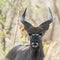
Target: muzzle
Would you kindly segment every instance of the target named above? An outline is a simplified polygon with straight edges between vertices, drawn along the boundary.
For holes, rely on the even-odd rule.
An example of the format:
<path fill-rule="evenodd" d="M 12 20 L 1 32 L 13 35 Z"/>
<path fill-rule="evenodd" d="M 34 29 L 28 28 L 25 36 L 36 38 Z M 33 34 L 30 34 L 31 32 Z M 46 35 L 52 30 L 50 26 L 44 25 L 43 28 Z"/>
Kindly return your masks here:
<path fill-rule="evenodd" d="M 32 46 L 34 48 L 36 48 L 40 45 L 36 42 L 35 44 L 33 41 Z"/>

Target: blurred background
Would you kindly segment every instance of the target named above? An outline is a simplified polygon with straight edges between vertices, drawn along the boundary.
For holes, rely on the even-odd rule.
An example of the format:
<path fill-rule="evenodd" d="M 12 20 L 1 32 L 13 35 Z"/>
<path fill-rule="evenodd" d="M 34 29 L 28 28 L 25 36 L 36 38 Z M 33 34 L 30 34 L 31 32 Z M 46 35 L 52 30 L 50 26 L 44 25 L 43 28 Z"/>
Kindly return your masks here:
<path fill-rule="evenodd" d="M 27 8 L 26 17 L 26 21 L 27 21 L 32 24 L 32 25 L 36 27 L 37 26 L 38 26 L 42 23 L 48 20 L 49 18 L 50 20 L 50 15 L 48 7 L 50 7 L 51 10 L 53 15 L 54 19 L 53 23 L 51 23 L 49 29 L 45 34 L 43 38 L 42 37 L 43 44 L 45 55 L 45 56 L 44 60 L 46 59 L 47 60 L 60 60 L 60 0 L 0 0 L 0 58 L 1 60 L 4 56 L 5 58 L 5 56 L 11 48 L 15 46 L 20 44 L 24 45 L 29 44 L 29 37 L 27 33 L 24 28 L 24 27 L 20 21 L 21 16 L 25 9 L 26 8 Z"/>

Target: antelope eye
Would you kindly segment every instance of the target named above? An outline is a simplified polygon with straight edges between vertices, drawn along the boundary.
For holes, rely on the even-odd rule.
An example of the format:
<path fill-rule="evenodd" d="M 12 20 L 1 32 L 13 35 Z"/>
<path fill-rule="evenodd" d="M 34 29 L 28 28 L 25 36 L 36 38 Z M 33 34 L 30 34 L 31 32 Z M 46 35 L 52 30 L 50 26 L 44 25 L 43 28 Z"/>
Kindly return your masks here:
<path fill-rule="evenodd" d="M 42 33 L 39 33 L 39 35 L 42 35 Z"/>
<path fill-rule="evenodd" d="M 29 33 L 29 37 L 30 36 L 33 34 Z"/>

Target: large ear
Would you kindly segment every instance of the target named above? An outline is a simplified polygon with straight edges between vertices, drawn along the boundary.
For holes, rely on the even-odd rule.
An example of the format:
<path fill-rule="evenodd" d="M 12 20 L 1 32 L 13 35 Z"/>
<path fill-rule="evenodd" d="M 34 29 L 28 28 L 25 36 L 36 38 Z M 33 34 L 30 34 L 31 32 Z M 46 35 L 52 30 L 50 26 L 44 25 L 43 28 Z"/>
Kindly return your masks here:
<path fill-rule="evenodd" d="M 51 18 L 47 21 L 46 21 L 40 25 L 39 24 L 39 28 L 40 28 L 44 31 L 48 30 L 50 23 L 52 23 L 53 19 L 53 16 L 51 11 L 49 7 L 49 11 L 51 15 Z"/>
<path fill-rule="evenodd" d="M 29 32 L 33 26 L 29 23 L 26 21 L 25 22 L 25 17 L 27 8 L 26 8 L 22 15 L 21 20 L 22 23 L 27 31 Z"/>

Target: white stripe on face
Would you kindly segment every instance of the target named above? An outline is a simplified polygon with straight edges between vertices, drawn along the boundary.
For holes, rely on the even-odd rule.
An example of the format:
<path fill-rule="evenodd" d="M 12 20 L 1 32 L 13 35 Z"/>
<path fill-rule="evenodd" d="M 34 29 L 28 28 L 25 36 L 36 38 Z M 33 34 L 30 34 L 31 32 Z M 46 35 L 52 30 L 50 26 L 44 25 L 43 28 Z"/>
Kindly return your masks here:
<path fill-rule="evenodd" d="M 34 35 L 39 36 L 39 34 L 32 34 L 34 37 Z"/>
<path fill-rule="evenodd" d="M 33 37 L 35 35 L 41 37 L 41 35 L 37 34 L 32 34 Z"/>

